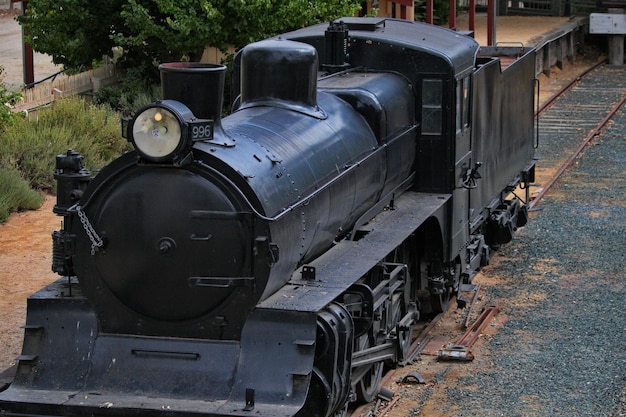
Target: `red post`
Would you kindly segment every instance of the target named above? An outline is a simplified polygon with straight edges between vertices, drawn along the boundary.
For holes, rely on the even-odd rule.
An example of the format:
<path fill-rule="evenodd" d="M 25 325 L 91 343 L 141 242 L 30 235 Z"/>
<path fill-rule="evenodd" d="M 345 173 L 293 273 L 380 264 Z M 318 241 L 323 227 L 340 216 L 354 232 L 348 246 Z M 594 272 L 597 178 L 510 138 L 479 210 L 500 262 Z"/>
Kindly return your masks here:
<path fill-rule="evenodd" d="M 395 12 L 394 17 L 398 18 L 410 20 L 414 20 L 414 0 L 391 0 L 395 7 Z"/>
<path fill-rule="evenodd" d="M 24 38 L 24 30 L 22 27 L 22 35 L 23 69 L 23 73 L 24 81 L 25 85 L 30 86 L 34 83 L 34 57 L 33 50 L 31 46 L 25 43 Z M 21 10 L 22 14 L 27 15 L 28 4 L 28 0 L 12 0 L 13 3 L 22 3 Z"/>
<path fill-rule="evenodd" d="M 434 10 L 433 12 L 434 6 L 434 0 L 426 0 L 426 14 L 425 19 L 426 23 L 433 24 L 434 20 Z"/>
<path fill-rule="evenodd" d="M 474 30 L 475 32 L 475 20 L 476 10 L 475 12 L 476 4 L 476 0 L 470 0 L 469 3 L 469 25 L 468 30 L 473 32 Z"/>
<path fill-rule="evenodd" d="M 449 0 L 449 28 L 452 29 L 456 30 L 456 25 L 457 27 L 456 20 L 456 0 Z"/>
<path fill-rule="evenodd" d="M 495 45 L 496 36 L 495 31 L 495 0 L 488 0 L 488 4 L 487 29 L 487 43 L 489 47 Z"/>

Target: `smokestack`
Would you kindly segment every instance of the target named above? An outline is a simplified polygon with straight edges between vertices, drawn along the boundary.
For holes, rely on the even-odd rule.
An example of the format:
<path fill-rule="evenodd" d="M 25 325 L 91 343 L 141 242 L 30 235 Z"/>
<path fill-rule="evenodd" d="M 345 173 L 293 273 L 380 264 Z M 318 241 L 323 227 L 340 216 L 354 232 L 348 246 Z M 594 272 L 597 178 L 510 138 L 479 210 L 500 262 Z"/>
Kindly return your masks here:
<path fill-rule="evenodd" d="M 212 119 L 214 123 L 215 136 L 223 133 L 221 125 L 221 119 L 223 100 L 223 95 L 226 67 L 222 65 L 188 62 L 174 62 L 159 65 L 163 99 L 170 99 L 178 101 L 186 105 L 198 119 Z"/>

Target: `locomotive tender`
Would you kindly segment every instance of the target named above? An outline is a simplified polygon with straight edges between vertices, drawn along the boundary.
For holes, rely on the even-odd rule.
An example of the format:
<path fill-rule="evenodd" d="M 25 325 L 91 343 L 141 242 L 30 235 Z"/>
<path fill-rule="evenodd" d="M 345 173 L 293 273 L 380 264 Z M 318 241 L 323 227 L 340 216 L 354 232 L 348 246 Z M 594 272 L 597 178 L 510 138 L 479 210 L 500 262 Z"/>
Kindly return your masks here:
<path fill-rule="evenodd" d="M 521 48 L 482 48 L 470 37 L 431 25 L 384 18 L 346 18 L 336 22 L 309 27 L 249 45 L 236 56 L 233 76 L 234 112 L 221 119 L 225 68 L 213 65 L 173 63 L 161 65 L 164 99 L 140 110 L 123 129 L 136 149 L 119 157 L 92 179 L 74 150 L 57 157 L 58 200 L 54 211 L 65 218 L 63 229 L 53 234 L 53 270 L 63 277 L 29 298 L 24 344 L 12 384 L 0 396 L 0 416 L 343 416 L 350 402 L 371 400 L 376 395 L 384 367 L 406 363 L 414 323 L 422 317 L 445 310 L 461 284 L 469 284 L 476 270 L 488 262 L 489 249 L 511 240 L 514 229 L 527 221 L 528 186 L 534 179 L 534 50 Z"/>

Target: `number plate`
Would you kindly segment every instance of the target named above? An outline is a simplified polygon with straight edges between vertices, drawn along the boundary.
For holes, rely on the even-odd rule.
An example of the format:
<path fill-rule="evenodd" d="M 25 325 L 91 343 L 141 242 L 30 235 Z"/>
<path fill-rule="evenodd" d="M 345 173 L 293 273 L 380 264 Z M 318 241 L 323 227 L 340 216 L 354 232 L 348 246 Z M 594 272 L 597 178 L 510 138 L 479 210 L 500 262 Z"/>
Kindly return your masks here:
<path fill-rule="evenodd" d="M 213 139 L 213 130 L 214 124 L 213 120 L 199 120 L 189 123 L 189 135 L 192 141 L 196 141 L 209 140 Z"/>

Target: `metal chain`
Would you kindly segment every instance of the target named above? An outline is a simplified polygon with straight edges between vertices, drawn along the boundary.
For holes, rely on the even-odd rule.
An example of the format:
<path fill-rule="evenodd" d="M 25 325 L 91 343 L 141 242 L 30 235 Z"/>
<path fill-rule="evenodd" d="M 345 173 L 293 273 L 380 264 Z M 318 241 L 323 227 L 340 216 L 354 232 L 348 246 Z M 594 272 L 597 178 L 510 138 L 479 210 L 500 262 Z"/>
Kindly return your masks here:
<path fill-rule="evenodd" d="M 76 206 L 76 210 L 84 229 L 90 240 L 92 244 L 91 247 L 91 255 L 95 255 L 96 251 L 98 251 L 103 245 L 103 241 L 101 237 L 97 233 L 89 221 L 86 215 L 82 210 L 80 206 Z"/>

